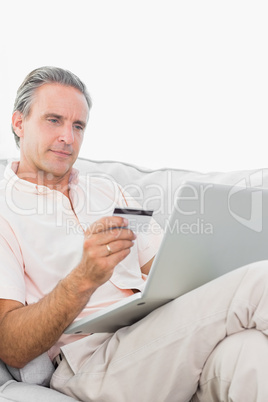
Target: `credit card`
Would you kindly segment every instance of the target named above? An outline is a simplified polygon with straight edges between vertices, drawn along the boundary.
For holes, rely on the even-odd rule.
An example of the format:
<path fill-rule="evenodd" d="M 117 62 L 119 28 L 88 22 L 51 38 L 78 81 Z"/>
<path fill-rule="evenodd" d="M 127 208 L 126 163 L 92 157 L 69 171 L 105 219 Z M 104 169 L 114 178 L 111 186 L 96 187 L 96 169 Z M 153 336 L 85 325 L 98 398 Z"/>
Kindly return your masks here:
<path fill-rule="evenodd" d="M 118 216 L 120 216 L 127 219 L 129 223 L 128 226 L 132 231 L 137 232 L 147 232 L 150 226 L 150 222 L 153 215 L 154 210 L 147 210 L 132 208 L 115 208 L 113 214 L 113 215 Z"/>

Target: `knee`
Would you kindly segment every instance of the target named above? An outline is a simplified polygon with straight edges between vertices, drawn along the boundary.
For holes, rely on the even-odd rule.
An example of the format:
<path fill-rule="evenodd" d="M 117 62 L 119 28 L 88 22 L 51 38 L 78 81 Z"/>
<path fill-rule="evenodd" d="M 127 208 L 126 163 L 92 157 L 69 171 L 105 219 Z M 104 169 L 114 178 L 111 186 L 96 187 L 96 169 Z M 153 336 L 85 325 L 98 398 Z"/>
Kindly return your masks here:
<path fill-rule="evenodd" d="M 261 275 L 264 275 L 268 277 L 268 260 L 263 260 L 259 261 L 253 262 L 245 266 L 246 267 L 250 270 L 249 271 L 257 272 Z"/>
<path fill-rule="evenodd" d="M 266 374 L 268 371 L 268 338 L 262 333 L 254 329 L 243 331 L 227 337 L 216 347 L 209 357 L 204 367 L 201 375 L 198 389 L 194 401 L 235 401 L 259 401 L 268 400 L 268 388 L 266 378 Z"/>

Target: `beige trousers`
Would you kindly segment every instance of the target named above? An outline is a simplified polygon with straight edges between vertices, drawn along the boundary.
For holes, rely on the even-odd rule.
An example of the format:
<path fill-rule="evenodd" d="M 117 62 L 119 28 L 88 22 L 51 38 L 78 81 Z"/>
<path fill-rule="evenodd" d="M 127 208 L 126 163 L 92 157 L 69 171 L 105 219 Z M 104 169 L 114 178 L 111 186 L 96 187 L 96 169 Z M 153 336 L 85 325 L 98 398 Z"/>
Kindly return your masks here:
<path fill-rule="evenodd" d="M 243 402 L 268 401 L 267 377 L 268 371 L 268 339 L 266 335 L 254 329 L 246 330 L 229 336 L 216 347 L 208 359 L 202 372 L 197 392 L 191 401 L 194 402 L 207 402 L 211 401 L 216 402 L 234 402 L 239 401 Z"/>
<path fill-rule="evenodd" d="M 197 398 L 204 402 L 224 401 L 249 402 L 257 401 L 262 402 L 268 401 L 268 381 L 258 380 L 252 389 L 252 374 L 259 362 L 252 353 L 248 356 L 247 371 L 244 378 L 243 363 L 236 379 L 231 378 L 235 368 L 237 358 L 229 360 L 224 351 L 219 349 L 221 343 L 228 336 L 233 339 L 235 334 L 247 328 L 255 328 L 262 334 L 268 334 L 268 260 L 241 268 L 219 278 L 159 308 L 137 323 L 129 327 L 122 328 L 114 334 L 94 334 L 63 348 L 64 359 L 52 376 L 51 387 L 69 395 L 80 401 L 117 402 L 188 402 L 197 391 Z M 226 386 L 220 381 L 212 380 L 218 377 L 225 378 L 225 373 L 229 373 L 226 378 L 229 383 L 235 382 L 235 386 Z M 228 395 L 232 389 L 236 389 L 234 397 Z M 264 354 L 266 362 L 267 350 Z M 228 352 L 231 358 L 233 352 Z M 199 379 L 201 386 L 198 390 Z"/>

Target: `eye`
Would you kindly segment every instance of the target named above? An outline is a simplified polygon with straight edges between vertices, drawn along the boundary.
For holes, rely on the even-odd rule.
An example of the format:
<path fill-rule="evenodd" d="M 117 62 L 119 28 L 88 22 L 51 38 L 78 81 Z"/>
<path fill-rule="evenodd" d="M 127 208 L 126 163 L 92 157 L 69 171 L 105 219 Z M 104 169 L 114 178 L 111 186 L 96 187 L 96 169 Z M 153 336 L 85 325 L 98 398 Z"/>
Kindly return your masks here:
<path fill-rule="evenodd" d="M 58 119 L 54 118 L 49 118 L 48 121 L 54 124 L 56 124 L 58 121 Z"/>
<path fill-rule="evenodd" d="M 85 128 L 80 125 L 74 125 L 74 128 L 79 131 L 83 131 L 84 129 Z"/>

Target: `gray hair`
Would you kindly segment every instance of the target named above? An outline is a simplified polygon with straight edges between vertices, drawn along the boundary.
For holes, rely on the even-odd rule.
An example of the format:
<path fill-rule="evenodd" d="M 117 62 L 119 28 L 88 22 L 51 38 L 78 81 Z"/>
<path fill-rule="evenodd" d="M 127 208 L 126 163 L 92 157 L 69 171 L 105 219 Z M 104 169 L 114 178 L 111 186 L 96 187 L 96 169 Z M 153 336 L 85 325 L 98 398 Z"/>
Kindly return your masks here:
<path fill-rule="evenodd" d="M 91 98 L 85 85 L 76 75 L 69 71 L 61 68 L 56 67 L 44 66 L 45 67 L 38 68 L 29 73 L 24 80 L 18 89 L 16 98 L 14 104 L 13 112 L 18 111 L 22 113 L 26 117 L 29 115 L 34 98 L 35 92 L 38 88 L 45 84 L 53 83 L 57 83 L 62 85 L 69 86 L 73 87 L 77 89 L 84 95 L 88 105 L 89 111 L 92 106 Z M 14 135 L 16 144 L 19 148 L 20 144 L 20 139 L 15 132 L 12 125 L 12 131 Z"/>

